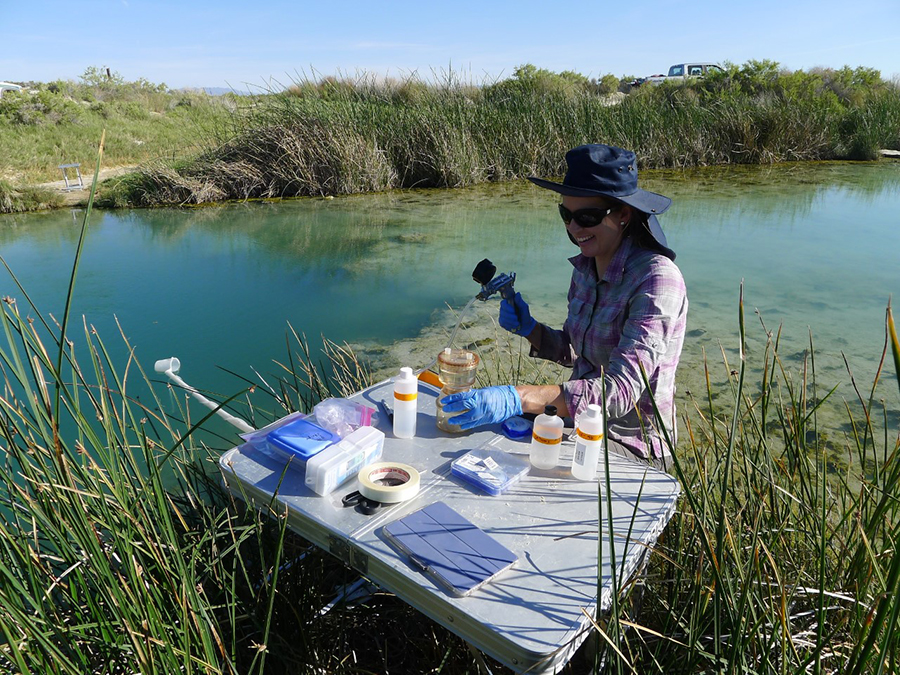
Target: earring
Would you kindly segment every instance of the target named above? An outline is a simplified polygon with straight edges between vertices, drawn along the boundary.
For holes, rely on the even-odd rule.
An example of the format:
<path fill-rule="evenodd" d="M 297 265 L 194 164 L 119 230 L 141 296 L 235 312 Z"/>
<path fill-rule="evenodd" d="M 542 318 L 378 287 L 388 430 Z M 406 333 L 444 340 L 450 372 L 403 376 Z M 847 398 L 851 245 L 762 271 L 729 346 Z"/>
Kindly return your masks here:
<path fill-rule="evenodd" d="M 621 223 L 620 221 L 620 226 L 624 227 L 626 224 L 626 222 L 622 221 Z"/>

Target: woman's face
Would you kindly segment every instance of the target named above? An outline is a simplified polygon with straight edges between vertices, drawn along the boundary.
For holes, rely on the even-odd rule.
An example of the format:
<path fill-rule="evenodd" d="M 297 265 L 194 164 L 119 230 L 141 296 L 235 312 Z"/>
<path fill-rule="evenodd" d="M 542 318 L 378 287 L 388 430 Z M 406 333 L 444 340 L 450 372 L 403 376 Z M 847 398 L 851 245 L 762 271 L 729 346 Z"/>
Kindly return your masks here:
<path fill-rule="evenodd" d="M 600 256 L 608 259 L 617 250 L 622 239 L 624 226 L 631 214 L 630 208 L 626 205 L 620 205 L 608 214 L 598 225 L 588 228 L 582 227 L 574 218 L 566 224 L 566 228 L 575 240 L 584 256 L 594 258 Z M 605 210 L 615 205 L 613 202 L 602 197 L 584 197 L 562 196 L 562 205 L 573 213 L 579 210 L 588 208 Z"/>

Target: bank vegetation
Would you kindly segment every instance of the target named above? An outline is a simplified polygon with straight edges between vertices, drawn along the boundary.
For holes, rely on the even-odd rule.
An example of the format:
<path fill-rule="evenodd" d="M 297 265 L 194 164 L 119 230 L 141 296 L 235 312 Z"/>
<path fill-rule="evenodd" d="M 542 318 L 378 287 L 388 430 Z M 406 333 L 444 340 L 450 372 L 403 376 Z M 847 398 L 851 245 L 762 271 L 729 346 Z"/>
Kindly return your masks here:
<path fill-rule="evenodd" d="M 104 198 L 107 205 L 189 204 L 224 200 L 342 194 L 403 188 L 458 187 L 482 182 L 512 180 L 529 175 L 562 175 L 565 150 L 585 142 L 606 142 L 635 150 L 643 168 L 686 167 L 731 163 L 762 163 L 836 159 L 875 160 L 881 148 L 900 149 L 900 88 L 868 68 L 787 72 L 770 62 L 750 62 L 741 67 L 730 66 L 723 74 L 683 84 L 645 85 L 625 93 L 573 73 L 555 74 L 526 65 L 506 80 L 477 87 L 450 78 L 437 85 L 417 81 L 387 82 L 366 78 L 305 82 L 257 100 L 235 122 L 233 136 L 197 156 L 147 166 L 126 178 Z"/>
<path fill-rule="evenodd" d="M 89 68 L 78 82 L 31 83 L 32 89 L 0 98 L 0 141 L 7 152 L 2 175 L 13 187 L 59 178 L 57 164 L 75 161 L 89 162 L 102 128 L 107 128 L 106 166 L 138 166 L 135 171 L 105 185 L 99 196 L 103 206 L 145 206 L 356 193 L 401 188 L 452 187 L 564 173 L 564 151 L 583 142 L 605 142 L 636 150 L 642 168 L 677 168 L 720 164 L 823 160 L 875 160 L 881 149 L 900 150 L 900 87 L 869 67 L 789 71 L 770 61 L 750 61 L 741 66 L 726 64 L 725 72 L 680 84 L 630 86 L 631 79 L 607 75 L 594 80 L 573 72 L 555 73 L 524 64 L 507 79 L 472 84 L 448 72 L 429 82 L 414 77 L 399 81 L 363 75 L 301 80 L 277 92 L 220 96 L 173 90 L 141 80 L 129 83 L 116 74 Z"/>
<path fill-rule="evenodd" d="M 95 673 L 442 673 L 453 675 L 477 671 L 477 659 L 461 639 L 383 591 L 355 603 L 331 601 L 358 576 L 332 556 L 290 532 L 283 502 L 224 491 L 216 466 L 222 451 L 238 441 L 208 429 L 212 411 L 199 419 L 191 415 L 188 392 L 167 386 L 143 368 L 124 336 L 101 336 L 87 323 L 73 330 L 70 284 L 67 307 L 55 318 L 33 304 L 24 287 L 2 300 L 0 327 L 0 672 L 72 674 Z M 845 425 L 823 430 L 816 414 L 837 383 L 820 381 L 813 342 L 799 370 L 790 369 L 780 355 L 781 331 L 749 326 L 739 305 L 737 341 L 743 346 L 750 331 L 761 336 L 766 348 L 741 352 L 738 361 L 710 360 L 705 366 L 706 391 L 694 391 L 680 421 L 682 430 L 673 470 L 684 489 L 679 505 L 653 552 L 642 602 L 631 602 L 629 586 L 611 615 L 598 617 L 599 655 L 617 673 L 879 674 L 898 671 L 900 654 L 900 413 L 884 404 L 883 388 L 900 386 L 900 345 L 889 306 L 887 313 L 885 350 L 874 382 L 866 385 L 847 373 L 858 400 L 847 401 Z M 314 354 L 295 332 L 282 363 L 250 386 L 241 383 L 221 402 L 257 427 L 293 409 L 308 410 L 323 397 L 348 395 L 372 383 L 367 366 L 347 348 L 326 342 L 325 354 Z M 515 337 L 505 348 L 483 353 L 484 373 L 515 372 L 525 346 Z M 590 653 L 580 652 L 564 674 L 600 668 Z M 108 340 L 126 340 L 129 356 L 123 364 L 111 360 Z"/>

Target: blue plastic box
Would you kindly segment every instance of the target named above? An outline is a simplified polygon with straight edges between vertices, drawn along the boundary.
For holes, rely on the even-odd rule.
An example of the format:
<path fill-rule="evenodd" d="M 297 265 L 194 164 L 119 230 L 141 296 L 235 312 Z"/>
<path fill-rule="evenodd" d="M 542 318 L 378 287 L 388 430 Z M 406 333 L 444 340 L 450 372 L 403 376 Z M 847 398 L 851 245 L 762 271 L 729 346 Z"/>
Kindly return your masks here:
<path fill-rule="evenodd" d="M 304 468 L 308 459 L 340 440 L 338 436 L 323 428 L 305 419 L 298 419 L 274 430 L 267 435 L 267 442 L 270 448 L 280 452 L 293 460 L 294 466 Z"/>

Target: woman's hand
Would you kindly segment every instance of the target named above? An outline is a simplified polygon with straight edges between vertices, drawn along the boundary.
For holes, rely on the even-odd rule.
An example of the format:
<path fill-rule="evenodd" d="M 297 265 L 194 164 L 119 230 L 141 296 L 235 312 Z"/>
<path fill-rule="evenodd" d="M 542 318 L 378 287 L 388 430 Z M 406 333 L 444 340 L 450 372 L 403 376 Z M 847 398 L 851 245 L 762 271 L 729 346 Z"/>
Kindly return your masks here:
<path fill-rule="evenodd" d="M 516 388 L 510 385 L 504 385 L 471 390 L 466 392 L 452 394 L 442 398 L 439 402 L 445 413 L 452 413 L 461 412 L 464 413 L 453 417 L 447 423 L 459 426 L 462 430 L 468 430 L 478 426 L 502 422 L 509 418 L 522 413 L 522 403 Z"/>
<path fill-rule="evenodd" d="M 534 329 L 537 323 L 530 314 L 529 308 L 528 304 L 524 301 L 520 293 L 516 292 L 512 303 L 508 302 L 505 298 L 500 301 L 499 321 L 500 325 L 508 331 L 524 337 L 528 337 Z"/>

